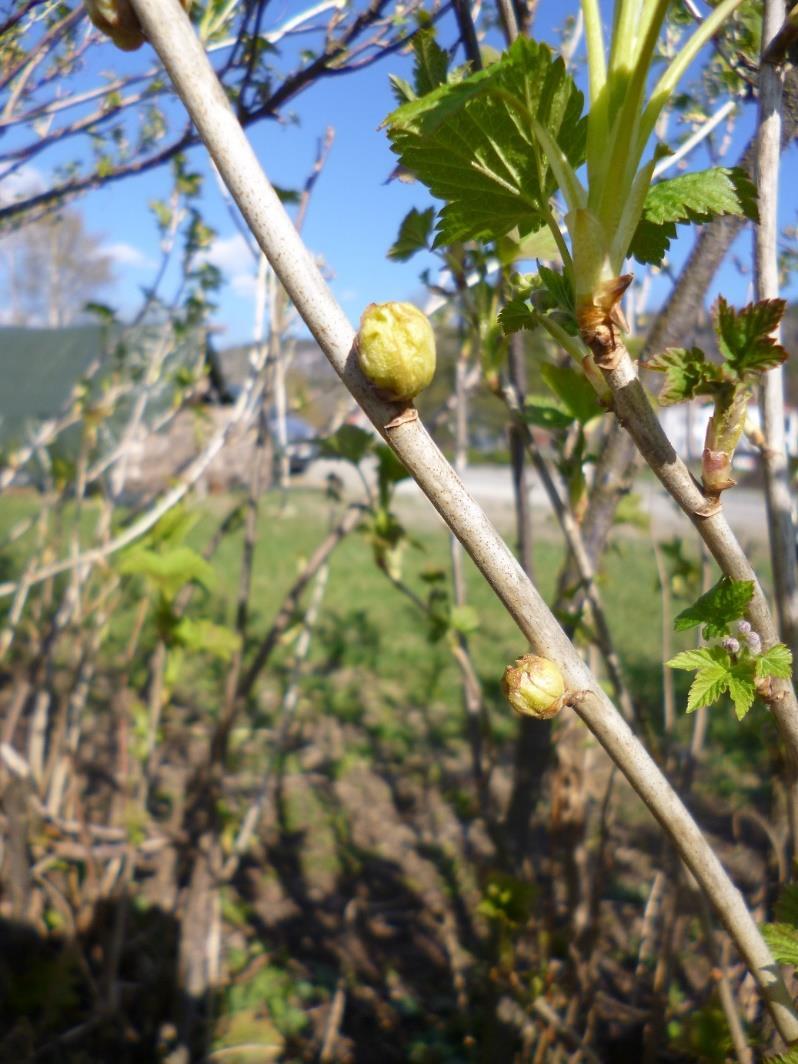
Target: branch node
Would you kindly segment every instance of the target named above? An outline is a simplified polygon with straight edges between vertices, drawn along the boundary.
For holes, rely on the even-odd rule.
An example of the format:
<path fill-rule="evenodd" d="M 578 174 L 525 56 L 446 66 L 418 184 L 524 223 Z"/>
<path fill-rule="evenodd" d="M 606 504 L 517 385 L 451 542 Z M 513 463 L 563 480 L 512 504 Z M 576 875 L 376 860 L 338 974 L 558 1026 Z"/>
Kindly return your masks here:
<path fill-rule="evenodd" d="M 419 416 L 417 409 L 411 404 L 400 411 L 397 415 L 384 425 L 385 432 L 389 432 L 397 428 L 406 423 L 418 420 Z"/>

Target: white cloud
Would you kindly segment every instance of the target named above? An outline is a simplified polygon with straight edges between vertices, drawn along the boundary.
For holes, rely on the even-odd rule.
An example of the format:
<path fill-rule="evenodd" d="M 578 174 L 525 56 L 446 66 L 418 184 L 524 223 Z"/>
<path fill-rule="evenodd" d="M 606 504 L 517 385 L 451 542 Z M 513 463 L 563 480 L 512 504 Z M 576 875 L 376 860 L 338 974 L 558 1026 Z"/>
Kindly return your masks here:
<path fill-rule="evenodd" d="M 156 267 L 157 263 L 138 248 L 128 243 L 122 242 L 116 242 L 109 244 L 104 244 L 101 249 L 103 253 L 110 257 L 115 263 L 125 266 L 152 269 Z"/>
<path fill-rule="evenodd" d="M 0 202 L 7 202 L 23 198 L 44 190 L 45 182 L 42 173 L 35 167 L 31 165 L 24 165 L 8 175 L 4 172 L 9 168 L 0 169 Z"/>
<path fill-rule="evenodd" d="M 224 282 L 228 283 L 233 293 L 237 296 L 250 300 L 254 297 L 256 282 L 256 262 L 243 236 L 239 233 L 235 233 L 230 236 L 215 239 L 206 253 L 206 259 L 221 271 Z"/>
<path fill-rule="evenodd" d="M 217 238 L 212 242 L 206 256 L 209 261 L 224 273 L 235 275 L 246 273 L 254 273 L 256 263 L 243 237 L 239 232 L 228 237 Z"/>
<path fill-rule="evenodd" d="M 232 289 L 237 295 L 250 299 L 254 297 L 256 289 L 256 278 L 254 274 L 249 274 L 242 273 L 231 276 L 230 283 Z"/>

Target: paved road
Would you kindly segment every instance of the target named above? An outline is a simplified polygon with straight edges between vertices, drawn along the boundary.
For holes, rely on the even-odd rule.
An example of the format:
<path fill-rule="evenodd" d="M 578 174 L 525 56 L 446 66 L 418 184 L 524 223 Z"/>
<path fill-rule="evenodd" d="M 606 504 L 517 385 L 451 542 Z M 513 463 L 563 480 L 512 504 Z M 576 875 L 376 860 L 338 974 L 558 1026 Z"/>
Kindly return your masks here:
<path fill-rule="evenodd" d="M 497 466 L 473 466 L 468 469 L 464 479 L 468 489 L 500 527 L 510 527 L 512 520 L 513 494 L 509 468 Z M 730 524 L 740 539 L 764 541 L 766 537 L 766 515 L 763 495 L 758 490 L 737 487 L 724 495 L 724 505 Z M 649 477 L 640 477 L 635 490 L 640 498 L 641 509 L 648 514 L 663 538 L 690 528 L 688 521 L 659 485 Z M 362 484 L 352 466 L 344 462 L 320 460 L 311 465 L 305 474 L 296 480 L 298 485 L 323 486 L 329 473 L 334 473 L 344 481 L 348 493 L 362 493 Z M 405 481 L 398 486 L 398 499 L 404 507 L 418 509 L 420 518 L 425 514 L 428 504 L 413 481 Z M 547 497 L 537 479 L 533 477 L 532 502 L 536 512 L 551 515 Z"/>

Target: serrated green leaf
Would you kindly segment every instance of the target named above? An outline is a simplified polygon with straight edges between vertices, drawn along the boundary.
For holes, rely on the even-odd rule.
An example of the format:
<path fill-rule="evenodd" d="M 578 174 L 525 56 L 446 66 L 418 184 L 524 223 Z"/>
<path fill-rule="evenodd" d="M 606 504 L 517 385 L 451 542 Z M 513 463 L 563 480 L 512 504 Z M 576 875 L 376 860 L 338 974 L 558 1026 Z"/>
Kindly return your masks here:
<path fill-rule="evenodd" d="M 600 403 L 593 387 L 583 373 L 568 366 L 558 366 L 544 362 L 541 366 L 541 374 L 545 382 L 560 400 L 572 416 L 583 425 L 606 412 Z"/>
<path fill-rule="evenodd" d="M 766 300 L 751 304 L 737 311 L 720 295 L 713 309 L 714 324 L 720 350 L 726 363 L 738 379 L 754 378 L 759 374 L 784 362 L 788 356 L 786 350 L 770 335 L 779 324 L 786 308 L 786 302 L 780 299 Z"/>
<path fill-rule="evenodd" d="M 421 212 L 414 208 L 406 215 L 401 224 L 396 240 L 387 253 L 389 258 L 395 261 L 406 261 L 419 251 L 428 248 L 435 216 L 435 209 L 431 207 Z"/>
<path fill-rule="evenodd" d="M 774 908 L 777 921 L 783 923 L 798 927 L 798 883 L 792 883 L 784 886 Z"/>
<path fill-rule="evenodd" d="M 570 428 L 574 420 L 573 416 L 560 407 L 544 401 L 540 402 L 528 400 L 524 408 L 523 415 L 526 422 L 533 425 L 550 430 L 565 429 Z"/>
<path fill-rule="evenodd" d="M 748 176 L 740 167 L 730 168 L 715 168 L 681 175 L 652 185 L 647 195 L 641 220 L 631 242 L 628 253 L 644 264 L 659 265 L 676 235 L 676 223 L 704 223 L 719 215 L 735 215 L 757 220 L 755 189 Z"/>
<path fill-rule="evenodd" d="M 393 95 L 399 105 L 402 105 L 416 99 L 416 93 L 410 84 L 404 79 L 394 74 L 388 74 L 389 81 Z"/>
<path fill-rule="evenodd" d="M 549 131 L 574 169 L 584 160 L 586 125 L 582 116 L 583 98 L 560 58 L 555 61 L 547 47 L 521 36 L 498 62 L 456 84 L 442 85 L 422 98 L 403 105 L 386 119 L 392 146 L 404 165 L 428 186 L 433 195 L 447 202 L 439 217 L 436 247 L 470 239 L 497 238 L 517 226 L 524 232 L 542 227 L 549 197 L 557 185 L 544 158 L 539 165 L 529 117 L 534 117 Z"/>
<path fill-rule="evenodd" d="M 763 925 L 762 930 L 763 937 L 773 953 L 777 963 L 788 964 L 798 968 L 798 931 L 788 924 L 780 923 L 771 923 Z"/>
<path fill-rule="evenodd" d="M 551 295 L 554 305 L 575 319 L 575 305 L 572 287 L 565 276 L 560 272 L 547 268 L 544 264 L 538 263 L 538 274 L 545 290 Z"/>
<path fill-rule="evenodd" d="M 663 262 L 670 247 L 671 241 L 677 238 L 677 227 L 675 223 L 666 222 L 661 224 L 657 224 L 643 217 L 637 225 L 628 254 L 644 265 L 658 266 Z"/>
<path fill-rule="evenodd" d="M 498 321 L 505 335 L 517 332 L 523 329 L 533 330 L 538 326 L 538 318 L 537 313 L 533 311 L 525 299 L 521 297 L 517 297 L 507 302 L 498 315 Z"/>
<path fill-rule="evenodd" d="M 689 349 L 677 348 L 669 348 L 646 363 L 645 368 L 666 374 L 665 384 L 658 396 L 658 401 L 661 406 L 666 406 L 694 398 L 699 395 L 711 395 L 723 378 L 721 368 L 709 362 L 703 352 L 697 346 Z"/>
<path fill-rule="evenodd" d="M 729 670 L 720 663 L 715 663 L 701 669 L 696 674 L 689 691 L 687 707 L 687 712 L 690 713 L 701 707 L 710 706 L 716 703 L 728 688 Z"/>
<path fill-rule="evenodd" d="M 742 720 L 751 708 L 756 696 L 756 689 L 754 681 L 754 671 L 753 662 L 745 661 L 734 666 L 728 675 L 728 691 L 733 703 L 738 720 Z"/>
<path fill-rule="evenodd" d="M 791 651 L 782 643 L 777 643 L 755 659 L 756 673 L 757 678 L 773 677 L 784 679 L 791 679 L 793 659 Z"/>
<path fill-rule="evenodd" d="M 414 86 L 416 95 L 420 97 L 430 93 L 440 85 L 446 83 L 447 79 L 449 60 L 447 52 L 439 46 L 435 38 L 435 32 L 431 28 L 422 30 L 416 33 L 413 39 L 413 49 L 415 57 L 414 70 Z"/>
<path fill-rule="evenodd" d="M 692 671 L 709 666 L 722 665 L 727 671 L 731 666 L 731 660 L 727 652 L 720 647 L 703 647 L 681 652 L 665 663 L 668 667 L 681 670 Z"/>
<path fill-rule="evenodd" d="M 703 625 L 706 639 L 726 635 L 729 624 L 743 617 L 754 591 L 754 581 L 735 581 L 723 576 L 709 591 L 704 594 L 692 605 L 677 615 L 674 624 L 675 630 L 680 631 Z"/>

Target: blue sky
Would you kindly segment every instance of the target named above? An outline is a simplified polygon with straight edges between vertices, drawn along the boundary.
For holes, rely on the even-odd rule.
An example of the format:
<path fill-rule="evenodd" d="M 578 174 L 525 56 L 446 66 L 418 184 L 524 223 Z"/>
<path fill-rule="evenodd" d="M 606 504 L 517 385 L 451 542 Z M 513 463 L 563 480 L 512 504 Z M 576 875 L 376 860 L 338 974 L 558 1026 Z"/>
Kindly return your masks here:
<path fill-rule="evenodd" d="M 307 245 L 324 260 L 335 293 L 354 323 L 368 302 L 395 299 L 424 299 L 418 273 L 435 260 L 421 255 L 406 264 L 391 263 L 385 256 L 409 207 L 427 207 L 431 201 L 422 186 L 385 181 L 396 162 L 380 123 L 395 105 L 388 83 L 389 72 L 410 77 L 410 57 L 397 53 L 359 73 L 326 79 L 310 88 L 290 105 L 290 121 L 263 123 L 249 133 L 268 176 L 280 186 L 300 186 L 313 162 L 317 141 L 329 124 L 335 128 L 335 141 L 324 171 L 316 187 L 304 232 Z M 168 193 L 170 175 L 166 169 L 87 195 L 79 204 L 90 230 L 100 233 L 117 263 L 117 283 L 104 297 L 125 315 L 134 309 L 140 289 L 151 281 L 158 259 L 158 234 L 147 203 Z M 252 335 L 255 264 L 233 224 L 201 148 L 190 153 L 190 166 L 206 175 L 203 198 L 207 221 L 219 232 L 209 257 L 224 271 L 225 283 L 215 321 L 221 330 L 220 344 L 245 341 Z M 787 155 L 783 173 L 782 218 L 785 225 L 796 223 L 796 160 L 794 147 Z M 736 302 L 748 299 L 747 282 L 728 260 L 715 284 Z M 557 22 L 564 8 L 550 0 L 542 0 L 535 31 L 542 39 L 556 40 Z M 152 62 L 152 51 L 146 48 L 130 58 L 108 48 L 98 49 L 94 67 Z M 287 1 L 270 5 L 269 12 L 276 24 L 305 6 Z M 734 159 L 754 118 L 750 112 L 741 122 L 729 159 Z M 747 232 L 733 250 L 741 260 L 750 262 L 751 236 Z M 689 236 L 674 248 L 672 259 L 677 268 L 688 252 L 693 238 Z M 653 283 L 651 300 L 655 306 L 667 292 L 668 282 L 662 277 Z M 447 43 L 456 37 L 451 20 L 441 23 L 441 42 Z M 50 164 L 64 160 L 53 153 Z M 39 167 L 46 180 L 45 164 Z"/>

